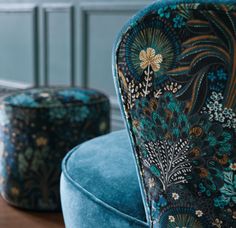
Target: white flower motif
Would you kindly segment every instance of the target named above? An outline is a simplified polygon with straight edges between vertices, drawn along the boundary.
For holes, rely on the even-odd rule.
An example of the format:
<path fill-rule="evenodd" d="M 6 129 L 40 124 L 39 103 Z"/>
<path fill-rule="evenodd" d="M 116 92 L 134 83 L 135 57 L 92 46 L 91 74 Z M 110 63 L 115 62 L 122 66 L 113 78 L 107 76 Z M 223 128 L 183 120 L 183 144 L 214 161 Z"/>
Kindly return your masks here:
<path fill-rule="evenodd" d="M 223 123 L 225 120 L 225 118 L 222 113 L 219 113 L 218 116 L 219 122 Z"/>
<path fill-rule="evenodd" d="M 213 92 L 212 93 L 211 98 L 214 100 L 218 101 L 223 100 L 223 95 L 221 93 Z"/>
<path fill-rule="evenodd" d="M 233 109 L 224 109 L 223 111 L 223 115 L 227 118 L 231 120 L 235 115 L 232 110 Z"/>
<path fill-rule="evenodd" d="M 168 218 L 170 222 L 173 222 L 171 223 L 175 222 L 175 217 L 171 215 L 168 217 Z"/>
<path fill-rule="evenodd" d="M 214 115 L 212 114 L 209 115 L 209 120 L 212 121 L 214 120 Z"/>
<path fill-rule="evenodd" d="M 218 227 L 216 228 L 221 228 L 223 223 L 220 219 L 216 218 L 214 222 L 213 221 L 212 225 Z"/>
<path fill-rule="evenodd" d="M 155 186 L 155 182 L 154 178 L 149 178 L 148 181 L 149 187 L 152 188 Z"/>
<path fill-rule="evenodd" d="M 219 93 L 213 92 L 211 96 L 210 95 L 210 100 L 202 110 L 202 113 L 207 114 L 208 114 L 209 120 L 212 121 L 217 121 L 221 123 L 223 127 L 227 127 L 232 129 L 233 128 L 236 132 L 236 115 L 231 108 L 227 108 L 223 107 L 223 102 L 222 104 L 223 97 L 221 93 Z"/>
<path fill-rule="evenodd" d="M 175 193 L 172 193 L 172 197 L 174 200 L 178 200 L 179 198 L 179 194 Z"/>
<path fill-rule="evenodd" d="M 230 169 L 234 171 L 236 171 L 236 163 L 232 163 L 231 165 L 230 163 Z"/>
<path fill-rule="evenodd" d="M 198 217 L 202 217 L 203 213 L 201 210 L 196 210 L 195 213 L 197 216 Z"/>
<path fill-rule="evenodd" d="M 43 98 L 47 98 L 51 95 L 49 93 L 43 92 L 38 95 Z"/>

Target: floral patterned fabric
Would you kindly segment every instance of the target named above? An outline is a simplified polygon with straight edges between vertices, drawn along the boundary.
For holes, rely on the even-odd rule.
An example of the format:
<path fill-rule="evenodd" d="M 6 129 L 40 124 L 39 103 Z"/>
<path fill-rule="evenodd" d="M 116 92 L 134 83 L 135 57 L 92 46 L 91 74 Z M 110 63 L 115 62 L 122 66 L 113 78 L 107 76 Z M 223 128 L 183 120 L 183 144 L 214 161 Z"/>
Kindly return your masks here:
<path fill-rule="evenodd" d="M 235 4 L 221 4 L 187 3 L 173 4 L 169 1 L 169 5 L 155 3 L 133 18 L 123 30 L 115 48 L 114 71 L 115 78 L 123 106 L 122 106 L 132 141 L 139 174 L 150 227 L 226 227 L 236 227 L 236 9 Z"/>
<path fill-rule="evenodd" d="M 76 88 L 40 88 L 26 90 L 9 95 L 4 98 L 0 110 L 0 188 L 2 197 L 11 204 L 22 208 L 34 210 L 60 210 L 59 182 L 61 169 L 61 161 L 68 151 L 78 144 L 92 138 L 109 132 L 110 124 L 109 112 L 110 108 L 108 97 L 96 91 Z"/>

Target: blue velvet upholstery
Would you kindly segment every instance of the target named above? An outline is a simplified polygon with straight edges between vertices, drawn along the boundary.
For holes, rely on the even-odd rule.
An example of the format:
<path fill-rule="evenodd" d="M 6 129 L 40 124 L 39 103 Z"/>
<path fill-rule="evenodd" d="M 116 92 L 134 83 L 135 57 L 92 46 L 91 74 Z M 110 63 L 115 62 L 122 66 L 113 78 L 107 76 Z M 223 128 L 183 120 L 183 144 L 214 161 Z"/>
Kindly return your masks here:
<path fill-rule="evenodd" d="M 65 223 L 67 228 L 89 228 L 93 227 L 106 228 L 134 228 L 149 227 L 146 223 L 145 213 L 140 192 L 133 159 L 128 137 L 126 130 L 122 130 L 108 135 L 99 137 L 84 143 L 71 151 L 66 157 L 63 162 L 62 168 L 63 172 L 61 178 L 61 194 L 62 206 Z"/>
<path fill-rule="evenodd" d="M 236 227 L 236 173 L 236 27 L 236 1 L 166 1 L 162 0 L 154 3 L 134 16 L 123 28 L 114 47 L 113 59 L 114 75 L 117 91 L 121 103 L 121 107 L 132 143 L 136 161 L 141 190 L 150 227 Z"/>
<path fill-rule="evenodd" d="M 109 112 L 110 108 L 108 98 L 103 94 L 93 90 L 87 90 L 79 88 L 61 87 L 55 87 L 53 88 L 45 88 L 29 89 L 12 93 L 3 98 L 0 109 L 0 186 L 1 194 L 6 201 L 15 206 L 26 209 L 47 211 L 61 209 L 59 189 L 59 184 L 61 169 L 61 161 L 68 151 L 78 144 L 95 137 L 105 134 L 109 132 L 110 121 Z"/>

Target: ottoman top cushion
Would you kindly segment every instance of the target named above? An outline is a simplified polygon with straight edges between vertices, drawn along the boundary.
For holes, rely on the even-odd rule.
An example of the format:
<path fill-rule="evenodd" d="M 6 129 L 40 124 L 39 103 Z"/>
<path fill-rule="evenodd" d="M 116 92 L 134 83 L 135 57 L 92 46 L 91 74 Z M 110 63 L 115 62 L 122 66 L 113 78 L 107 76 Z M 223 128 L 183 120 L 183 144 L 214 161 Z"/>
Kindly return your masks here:
<path fill-rule="evenodd" d="M 108 100 L 106 96 L 100 92 L 95 90 L 78 88 L 79 87 L 43 87 L 39 88 L 33 88 L 19 91 L 8 96 L 3 99 L 4 104 L 7 105 L 20 107 L 33 108 L 42 108 L 59 107 L 72 104 L 75 105 L 87 105 L 95 103 L 103 102 Z"/>
<path fill-rule="evenodd" d="M 112 209 L 110 210 L 118 211 L 134 220 L 138 220 L 141 222 L 145 222 L 145 213 L 142 200 L 137 176 L 135 170 L 134 162 L 128 136 L 126 130 L 122 130 L 89 141 L 82 144 L 71 151 L 64 160 L 62 165 L 63 173 L 68 181 L 89 197 L 100 205 Z"/>

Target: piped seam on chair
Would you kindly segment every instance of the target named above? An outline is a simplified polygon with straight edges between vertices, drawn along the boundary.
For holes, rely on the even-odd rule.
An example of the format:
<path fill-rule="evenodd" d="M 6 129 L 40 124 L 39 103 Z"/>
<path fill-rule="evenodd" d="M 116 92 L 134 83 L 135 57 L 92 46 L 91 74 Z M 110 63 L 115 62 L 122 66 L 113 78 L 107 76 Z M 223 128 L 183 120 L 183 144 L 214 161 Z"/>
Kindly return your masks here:
<path fill-rule="evenodd" d="M 114 213 L 126 219 L 127 221 L 134 222 L 137 224 L 147 226 L 147 227 L 149 226 L 148 223 L 146 223 L 136 218 L 126 214 L 111 206 L 100 199 L 98 198 L 80 185 L 80 184 L 74 181 L 74 180 L 69 174 L 66 167 L 68 160 L 74 152 L 75 151 L 81 146 L 79 145 L 73 149 L 67 154 L 62 163 L 62 173 L 67 180 L 82 193 L 87 196 L 87 197 L 93 201 L 109 210 Z"/>

